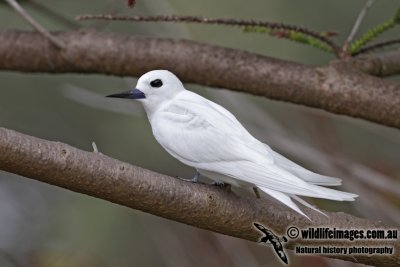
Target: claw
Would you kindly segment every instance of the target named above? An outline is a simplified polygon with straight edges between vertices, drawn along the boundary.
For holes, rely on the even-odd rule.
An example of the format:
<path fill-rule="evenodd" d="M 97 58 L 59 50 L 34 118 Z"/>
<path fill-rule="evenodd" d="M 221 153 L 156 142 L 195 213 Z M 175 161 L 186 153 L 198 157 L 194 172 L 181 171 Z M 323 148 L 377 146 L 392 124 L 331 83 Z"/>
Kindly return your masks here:
<path fill-rule="evenodd" d="M 221 182 L 215 182 L 215 181 L 211 183 L 213 185 L 224 189 L 228 191 L 229 193 L 231 190 L 231 185 L 227 183 Z"/>
<path fill-rule="evenodd" d="M 260 194 L 257 187 L 253 187 L 253 190 L 257 198 L 260 198 Z"/>

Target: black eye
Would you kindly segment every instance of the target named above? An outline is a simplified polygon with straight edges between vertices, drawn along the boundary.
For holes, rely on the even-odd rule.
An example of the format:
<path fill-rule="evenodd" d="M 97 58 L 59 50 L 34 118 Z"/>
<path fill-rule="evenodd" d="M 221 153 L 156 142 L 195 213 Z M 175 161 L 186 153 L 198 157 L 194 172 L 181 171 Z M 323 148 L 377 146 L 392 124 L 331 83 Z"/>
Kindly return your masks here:
<path fill-rule="evenodd" d="M 152 87 L 157 87 L 157 88 L 162 86 L 163 84 L 161 80 L 159 79 L 158 79 L 151 81 L 150 84 Z"/>

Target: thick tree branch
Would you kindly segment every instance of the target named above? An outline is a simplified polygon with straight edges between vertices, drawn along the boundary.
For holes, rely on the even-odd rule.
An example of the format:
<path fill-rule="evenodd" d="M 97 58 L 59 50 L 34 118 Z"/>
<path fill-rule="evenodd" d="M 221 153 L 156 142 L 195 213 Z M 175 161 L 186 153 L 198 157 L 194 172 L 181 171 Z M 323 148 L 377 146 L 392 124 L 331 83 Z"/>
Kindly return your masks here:
<path fill-rule="evenodd" d="M 76 73 L 95 73 L 138 76 L 152 69 L 168 69 L 174 72 L 184 81 L 217 87 L 221 87 L 318 108 L 331 112 L 368 120 L 389 126 L 400 128 L 400 85 L 394 82 L 370 76 L 369 74 L 384 76 L 398 74 L 400 69 L 400 61 L 393 60 L 400 57 L 400 50 L 394 51 L 392 57 L 370 55 L 352 60 L 344 60 L 320 67 L 312 67 L 259 55 L 243 51 L 198 43 L 192 41 L 142 37 L 92 31 L 78 31 L 62 32 L 57 35 L 66 45 L 66 50 L 59 51 L 50 45 L 48 41 L 37 33 L 12 31 L 0 31 L 0 70 L 8 70 L 28 72 Z"/>
<path fill-rule="evenodd" d="M 4 128 L 0 128 L 0 169 L 91 196 L 106 200 L 186 224 L 216 232 L 256 242 L 260 237 L 260 233 L 253 228 L 253 222 L 260 222 L 278 234 L 286 234 L 286 229 L 290 226 L 305 228 L 311 226 L 318 227 L 333 227 L 344 229 L 385 229 L 390 227 L 380 222 L 374 222 L 342 213 L 327 212 L 328 218 L 309 209 L 305 210 L 313 221 L 309 221 L 300 215 L 277 203 L 253 197 L 241 197 L 215 186 L 186 182 L 122 162 L 97 153 L 86 152 L 62 143 L 47 141 L 15 132 Z M 397 266 L 400 259 L 400 243 L 396 240 L 355 240 L 351 242 L 338 240 L 323 240 L 319 241 L 296 239 L 291 241 L 287 244 L 290 249 L 297 245 L 323 245 L 352 247 L 357 246 L 386 246 L 395 247 L 394 254 L 385 256 L 357 255 L 331 255 L 331 257 L 378 266 Z"/>
<path fill-rule="evenodd" d="M 395 49 L 397 50 L 390 51 L 383 53 L 378 53 L 369 55 L 359 56 L 351 60 L 351 62 L 355 67 L 364 72 L 372 75 L 381 77 L 397 75 L 400 74 L 400 49 Z M 395 40 L 398 41 L 400 44 L 400 40 Z"/>

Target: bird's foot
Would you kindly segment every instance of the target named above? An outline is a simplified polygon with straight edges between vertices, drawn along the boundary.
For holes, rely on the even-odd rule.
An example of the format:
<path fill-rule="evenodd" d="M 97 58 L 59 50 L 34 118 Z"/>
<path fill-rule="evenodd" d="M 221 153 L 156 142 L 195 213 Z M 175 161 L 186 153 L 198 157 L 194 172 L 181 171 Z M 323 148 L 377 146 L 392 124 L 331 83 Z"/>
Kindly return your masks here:
<path fill-rule="evenodd" d="M 260 198 L 260 194 L 258 188 L 257 187 L 253 187 L 253 190 L 257 198 Z"/>
<path fill-rule="evenodd" d="M 174 176 L 177 178 L 181 180 L 189 182 L 196 183 L 198 182 L 198 179 L 200 175 L 200 174 L 196 169 L 196 174 L 191 178 L 190 179 L 179 177 L 181 176 Z"/>
<path fill-rule="evenodd" d="M 221 182 L 215 182 L 215 181 L 211 183 L 213 185 L 221 188 L 224 189 L 229 192 L 231 191 L 231 185 L 227 183 Z"/>

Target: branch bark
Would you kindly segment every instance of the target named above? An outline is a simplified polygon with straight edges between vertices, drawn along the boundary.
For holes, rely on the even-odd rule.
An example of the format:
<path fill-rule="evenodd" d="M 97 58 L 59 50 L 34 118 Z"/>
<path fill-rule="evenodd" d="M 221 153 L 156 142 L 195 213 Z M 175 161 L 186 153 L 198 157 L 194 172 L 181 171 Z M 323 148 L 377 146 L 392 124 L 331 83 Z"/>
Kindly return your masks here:
<path fill-rule="evenodd" d="M 361 71 L 369 74 L 374 76 L 383 77 L 391 76 L 400 74 L 400 49 L 390 51 L 383 53 L 363 56 L 355 57 L 350 63 Z M 399 42 L 400 40 L 394 40 Z"/>
<path fill-rule="evenodd" d="M 279 204 L 265 199 L 258 199 L 254 197 L 242 197 L 214 186 L 187 182 L 122 162 L 98 153 L 86 152 L 62 143 L 47 141 L 0 127 L 0 169 L 91 196 L 109 201 L 193 226 L 216 232 L 252 241 L 258 241 L 260 233 L 253 228 L 253 222 L 259 222 L 272 229 L 277 234 L 286 234 L 286 229 L 290 226 L 296 226 L 301 229 L 309 227 L 333 227 L 344 229 L 400 229 L 396 227 L 390 227 L 380 222 L 374 222 L 343 213 L 326 212 L 329 218 L 311 210 L 306 209 L 313 222 Z M 330 257 L 378 266 L 397 266 L 400 259 L 400 243 L 395 240 L 355 240 L 351 242 L 340 240 L 313 240 L 293 239 L 286 245 L 289 249 L 299 245 L 316 246 L 324 245 L 348 247 L 359 246 L 387 246 L 394 247 L 394 254 L 387 256 L 375 256 L 358 254 L 352 255 L 331 255 Z"/>
<path fill-rule="evenodd" d="M 57 37 L 65 43 L 66 49 L 59 51 L 50 45 L 48 41 L 37 33 L 16 31 L 0 31 L 0 70 L 8 70 L 25 72 L 78 73 L 97 73 L 124 76 L 138 76 L 151 69 L 168 69 L 176 73 L 183 81 L 244 92 L 322 109 L 330 112 L 364 119 L 392 127 L 400 128 L 400 84 L 372 76 L 388 76 L 400 73 L 400 50 L 387 54 L 364 56 L 349 60 L 335 61 L 327 66 L 313 67 L 263 56 L 248 52 L 190 41 L 141 37 L 87 30 L 85 31 L 58 32 Z"/>

